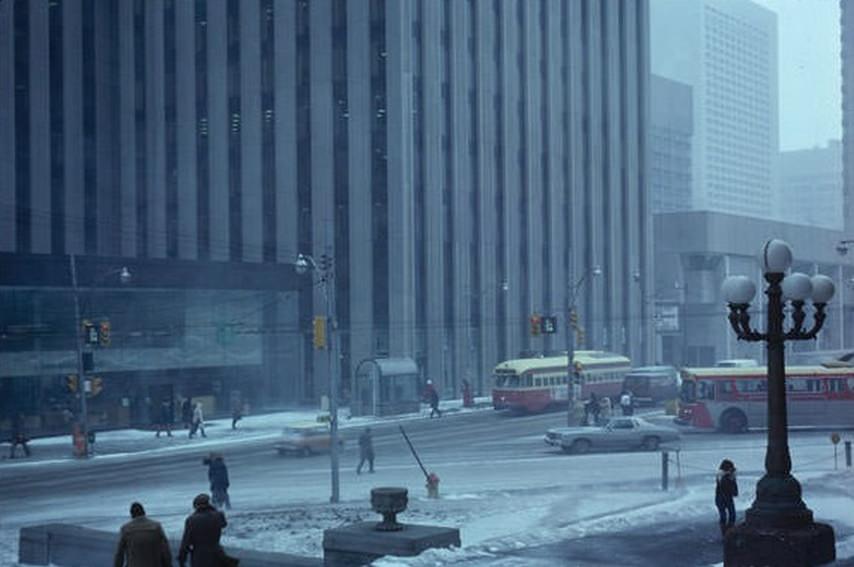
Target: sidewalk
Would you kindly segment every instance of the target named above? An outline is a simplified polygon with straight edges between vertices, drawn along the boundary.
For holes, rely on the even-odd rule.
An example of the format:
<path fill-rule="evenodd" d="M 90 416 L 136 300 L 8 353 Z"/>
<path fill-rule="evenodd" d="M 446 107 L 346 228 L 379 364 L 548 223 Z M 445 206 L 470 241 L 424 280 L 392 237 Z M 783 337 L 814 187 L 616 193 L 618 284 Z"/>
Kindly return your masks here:
<path fill-rule="evenodd" d="M 285 411 L 246 416 L 239 421 L 236 429 L 231 429 L 231 417 L 209 420 L 205 422 L 206 438 L 197 434 L 195 438 L 189 438 L 188 431 L 177 424 L 170 437 L 163 433 L 157 438 L 153 429 L 125 429 L 96 432 L 96 441 L 93 445 L 93 459 L 119 458 L 131 455 L 193 451 L 203 448 L 214 450 L 237 444 L 255 441 L 274 440 L 280 436 L 284 427 L 299 423 L 318 422 L 317 417 L 326 413 L 316 409 L 296 409 Z M 37 464 L 75 460 L 72 454 L 71 434 L 35 439 L 29 442 L 31 457 L 24 457 L 20 446 L 16 451 L 17 458 L 9 459 L 9 446 L 7 442 L 0 443 L 0 470 L 10 467 L 25 467 Z M 339 408 L 339 429 L 344 430 L 378 424 L 414 420 L 429 417 L 429 407 L 422 405 L 421 412 L 386 417 L 364 416 L 351 418 L 348 406 Z M 463 408 L 461 399 L 443 400 L 440 405 L 443 412 L 451 415 L 492 409 L 490 397 L 476 398 L 474 408 Z"/>

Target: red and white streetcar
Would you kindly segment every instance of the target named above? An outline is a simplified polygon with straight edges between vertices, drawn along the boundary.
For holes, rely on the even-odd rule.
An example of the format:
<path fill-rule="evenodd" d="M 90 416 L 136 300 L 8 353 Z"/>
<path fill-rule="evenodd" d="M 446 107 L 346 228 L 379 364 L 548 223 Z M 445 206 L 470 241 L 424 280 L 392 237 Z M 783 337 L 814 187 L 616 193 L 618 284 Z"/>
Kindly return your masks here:
<path fill-rule="evenodd" d="M 567 404 L 568 397 L 567 374 L 567 355 L 550 357 L 517 359 L 505 361 L 497 365 L 494 371 L 493 403 L 494 409 L 506 409 L 527 413 L 539 412 L 558 406 Z M 631 367 L 630 361 L 627 357 L 614 353 L 602 351 L 583 351 L 575 351 L 573 359 L 581 382 L 581 395 L 583 399 L 594 393 L 598 396 L 619 397 L 624 377 Z"/>

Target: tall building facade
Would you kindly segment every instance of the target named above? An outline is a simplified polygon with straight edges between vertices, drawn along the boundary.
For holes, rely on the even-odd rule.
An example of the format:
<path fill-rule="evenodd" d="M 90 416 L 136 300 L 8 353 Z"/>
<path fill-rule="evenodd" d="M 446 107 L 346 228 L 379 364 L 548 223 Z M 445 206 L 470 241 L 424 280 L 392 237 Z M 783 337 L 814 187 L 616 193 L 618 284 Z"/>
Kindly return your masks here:
<path fill-rule="evenodd" d="M 780 200 L 783 206 L 782 213 L 782 221 L 793 224 L 801 224 L 831 230 L 842 231 L 844 222 L 843 205 L 843 176 L 842 143 L 838 140 L 830 140 L 825 147 L 781 152 L 779 171 Z"/>
<path fill-rule="evenodd" d="M 124 2 L 6 0 L 0 4 L 0 244 L 5 264 L 19 267 L 0 281 L 4 313 L 15 313 L 0 344 L 0 375 L 49 377 L 73 372 L 73 322 L 68 267 L 72 253 L 81 263 L 90 316 L 111 319 L 114 336 L 111 346 L 96 353 L 103 374 L 143 399 L 186 394 L 210 396 L 219 409 L 237 394 L 265 404 L 315 401 L 327 390 L 328 353 L 311 349 L 311 319 L 324 311 L 323 289 L 293 274 L 291 264 L 298 253 L 331 257 L 344 396 L 348 396 L 354 368 L 363 360 L 381 356 L 408 357 L 448 395 L 458 394 L 463 379 L 487 393 L 494 364 L 523 352 L 563 350 L 569 284 L 599 266 L 603 274 L 585 284 L 577 302 L 591 347 L 620 351 L 641 362 L 649 346 L 651 250 L 646 171 L 648 103 L 648 5 L 643 1 L 618 4 L 602 0 L 131 0 Z M 556 335 L 531 337 L 527 320 L 533 312 L 557 315 L 562 323 Z M 124 263 L 140 274 L 127 288 L 100 278 Z M 50 329 L 49 337 L 35 337 L 33 329 Z M 33 352 L 51 365 L 34 364 Z M 130 409 L 143 402 L 122 399 Z"/>
<path fill-rule="evenodd" d="M 779 150 L 778 131 L 777 26 L 776 13 L 747 0 L 653 0 L 651 4 L 651 67 L 654 74 L 690 85 L 693 89 L 694 137 L 693 181 L 693 209 L 769 218 L 774 217 L 776 160 Z"/>
<path fill-rule="evenodd" d="M 842 89 L 842 137 L 843 197 L 844 229 L 849 233 L 854 227 L 854 6 L 844 0 L 840 0 L 841 59 Z"/>
<path fill-rule="evenodd" d="M 650 149 L 650 174 L 652 213 L 687 211 L 692 209 L 693 100 L 691 86 L 652 74 L 650 90 L 651 96 L 649 145 Z"/>

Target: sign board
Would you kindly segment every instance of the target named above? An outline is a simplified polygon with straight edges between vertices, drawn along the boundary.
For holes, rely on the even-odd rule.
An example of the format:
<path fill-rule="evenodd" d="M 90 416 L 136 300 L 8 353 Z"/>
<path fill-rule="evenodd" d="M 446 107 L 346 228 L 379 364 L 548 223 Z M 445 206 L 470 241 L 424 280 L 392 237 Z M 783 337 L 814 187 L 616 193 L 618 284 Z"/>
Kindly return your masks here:
<path fill-rule="evenodd" d="M 679 305 L 657 305 L 654 317 L 655 330 L 660 333 L 673 332 L 677 332 L 680 330 L 679 319 Z"/>

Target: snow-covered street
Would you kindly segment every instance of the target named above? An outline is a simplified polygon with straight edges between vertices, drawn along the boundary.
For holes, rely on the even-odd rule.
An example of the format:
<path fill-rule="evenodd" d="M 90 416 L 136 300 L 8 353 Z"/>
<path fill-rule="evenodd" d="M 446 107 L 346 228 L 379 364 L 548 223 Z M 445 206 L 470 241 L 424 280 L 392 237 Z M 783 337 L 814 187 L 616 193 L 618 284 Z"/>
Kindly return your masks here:
<path fill-rule="evenodd" d="M 329 505 L 329 460 L 324 456 L 281 458 L 272 450 L 275 426 L 263 427 L 265 417 L 245 421 L 235 433 L 211 426 L 208 439 L 197 445 L 178 442 L 173 449 L 99 458 L 84 462 L 54 460 L 37 464 L 3 462 L 0 473 L 4 489 L 0 501 L 0 564 L 16 566 L 18 530 L 22 525 L 58 521 L 115 531 L 126 520 L 128 503 L 141 500 L 152 517 L 162 522 L 170 537 L 179 537 L 194 494 L 207 491 L 206 469 L 200 459 L 213 448 L 224 453 L 232 479 L 232 502 L 225 542 L 231 546 L 321 556 L 322 530 L 353 521 L 379 519 L 370 509 L 369 492 L 375 486 L 404 486 L 410 490 L 409 509 L 400 516 L 401 521 L 460 527 L 463 545 L 459 550 L 430 551 L 415 559 L 380 559 L 381 566 L 454 564 L 477 565 L 585 565 L 630 564 L 639 557 L 631 535 L 640 532 L 666 553 L 668 543 L 655 535 L 679 528 L 681 546 L 694 552 L 691 557 L 680 556 L 674 565 L 710 565 L 721 561 L 716 512 L 712 502 L 715 469 L 723 456 L 736 461 L 742 494 L 736 501 L 741 516 L 752 501 L 755 483 L 763 469 L 765 436 L 762 432 L 733 436 L 713 434 L 684 434 L 681 453 L 670 452 L 670 491 L 661 491 L 661 455 L 657 451 L 566 455 L 543 444 L 542 435 L 547 428 L 564 423 L 563 413 L 516 417 L 486 411 L 407 421 L 405 427 L 428 469 L 441 476 L 441 500 L 427 500 L 423 477 L 393 422 L 374 424 L 377 473 L 355 475 L 357 456 L 354 440 L 363 422 L 343 431 L 349 443 L 342 457 L 341 504 Z M 854 557 L 854 505 L 851 469 L 845 469 L 842 452 L 835 472 L 829 431 L 793 432 L 790 440 L 795 473 L 804 485 L 804 497 L 819 521 L 830 522 L 836 530 L 839 557 Z"/>

